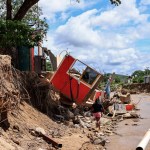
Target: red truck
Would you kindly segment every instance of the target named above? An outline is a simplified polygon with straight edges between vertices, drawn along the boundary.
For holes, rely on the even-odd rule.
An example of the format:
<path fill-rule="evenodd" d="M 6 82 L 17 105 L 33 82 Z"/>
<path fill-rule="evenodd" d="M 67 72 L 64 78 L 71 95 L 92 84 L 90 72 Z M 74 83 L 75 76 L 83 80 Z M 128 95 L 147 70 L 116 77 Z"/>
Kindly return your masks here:
<path fill-rule="evenodd" d="M 82 104 L 86 102 L 97 87 L 100 82 L 102 78 L 102 74 L 101 74 L 92 68 L 88 66 L 84 63 L 79 60 L 74 58 L 70 55 L 66 55 L 63 59 L 57 70 L 52 77 L 50 83 L 58 90 L 59 90 L 62 95 L 71 102 L 75 102 L 77 104 Z"/>

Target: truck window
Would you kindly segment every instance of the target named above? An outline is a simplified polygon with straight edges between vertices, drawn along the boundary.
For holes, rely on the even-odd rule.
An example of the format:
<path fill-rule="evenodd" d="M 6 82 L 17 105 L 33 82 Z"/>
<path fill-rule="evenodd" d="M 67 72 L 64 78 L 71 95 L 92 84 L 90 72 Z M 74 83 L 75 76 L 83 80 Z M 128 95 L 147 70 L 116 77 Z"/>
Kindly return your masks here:
<path fill-rule="evenodd" d="M 76 61 L 72 67 L 70 68 L 68 72 L 69 72 L 69 74 L 77 79 L 79 79 L 84 82 L 91 85 L 93 84 L 98 75 L 98 73 L 94 70 L 83 63 L 77 60 Z"/>

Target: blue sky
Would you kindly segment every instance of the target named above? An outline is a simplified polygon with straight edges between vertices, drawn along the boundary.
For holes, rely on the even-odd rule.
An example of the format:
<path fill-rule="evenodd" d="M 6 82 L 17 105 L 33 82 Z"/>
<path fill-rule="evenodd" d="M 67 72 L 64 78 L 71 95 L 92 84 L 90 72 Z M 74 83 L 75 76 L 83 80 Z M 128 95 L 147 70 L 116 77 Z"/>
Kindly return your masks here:
<path fill-rule="evenodd" d="M 131 74 L 136 70 L 143 70 L 150 66 L 150 0 L 122 0 L 122 4 L 119 6 L 114 6 L 110 4 L 109 0 L 80 0 L 80 3 L 78 3 L 74 0 L 40 0 L 39 4 L 43 9 L 43 16 L 41 17 L 46 17 L 49 25 L 49 30 L 47 36 L 47 41 L 44 41 L 43 46 L 45 46 L 52 51 L 55 55 L 59 55 L 63 50 L 67 50 L 75 57 L 102 72 L 114 72 L 124 74 Z"/>

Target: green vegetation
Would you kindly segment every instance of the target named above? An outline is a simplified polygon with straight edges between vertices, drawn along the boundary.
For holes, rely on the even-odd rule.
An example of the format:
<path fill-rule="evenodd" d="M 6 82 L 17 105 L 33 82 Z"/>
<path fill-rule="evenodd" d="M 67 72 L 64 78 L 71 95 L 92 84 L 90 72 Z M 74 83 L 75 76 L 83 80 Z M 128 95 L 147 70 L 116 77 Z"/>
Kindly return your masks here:
<path fill-rule="evenodd" d="M 143 70 L 145 71 L 140 70 L 136 70 L 135 73 L 134 71 L 130 77 L 131 81 L 131 83 L 143 83 L 144 81 L 144 77 L 146 76 L 150 76 L 150 70 L 148 69 Z M 112 91 L 119 87 L 124 85 L 125 84 L 129 82 L 127 82 L 128 80 L 128 76 L 117 74 L 115 74 L 113 82 L 111 84 L 111 91 Z M 109 73 L 108 74 L 104 74 L 103 80 L 100 84 L 99 87 L 100 89 L 104 89 L 108 79 L 110 75 L 113 75 Z"/>
<path fill-rule="evenodd" d="M 135 83 L 143 83 L 144 81 L 144 76 L 146 76 L 150 75 L 150 70 L 148 69 L 143 70 L 145 71 L 139 70 L 135 71 L 132 75 L 132 82 Z"/>
<path fill-rule="evenodd" d="M 11 47 L 24 46 L 22 45 L 28 46 L 32 46 L 37 45 L 37 42 L 42 39 L 44 35 L 39 33 L 34 34 L 35 30 L 35 29 L 30 27 L 24 23 L 23 23 L 19 21 L 13 21 L 9 20 L 5 21 L 6 20 L 1 20 L 0 23 L 0 48 L 6 48 Z"/>
<path fill-rule="evenodd" d="M 53 71 L 52 66 L 53 65 L 49 62 L 51 61 L 46 61 L 46 71 Z"/>
<path fill-rule="evenodd" d="M 127 80 L 128 76 L 117 74 L 115 74 L 114 78 L 111 84 L 111 91 L 117 90 L 116 89 L 124 84 Z M 108 79 L 109 79 L 109 76 L 113 74 L 108 73 L 106 75 L 105 73 L 102 81 L 99 86 L 99 88 L 104 90 Z"/>
<path fill-rule="evenodd" d="M 46 35 L 48 28 L 48 24 L 47 24 L 45 19 L 40 19 L 40 17 L 42 13 L 41 9 L 37 4 L 38 0 L 0 0 L 0 54 L 9 55 L 11 56 L 12 60 L 12 64 L 17 67 L 17 61 L 18 57 L 17 52 L 17 47 L 22 46 L 31 47 L 29 46 L 34 46 L 38 45 L 38 42 L 43 40 Z"/>
<path fill-rule="evenodd" d="M 37 45 L 38 42 L 44 38 L 47 32 L 48 26 L 45 19 L 42 20 L 39 18 L 42 13 L 41 9 L 37 4 L 30 8 L 22 18 L 17 18 L 17 14 L 20 15 L 23 13 L 18 11 L 21 10 L 21 6 L 24 4 L 24 0 L 7 0 L 7 2 L 2 0 L 0 0 L 0 48 L 6 48 L 8 49 L 12 47 L 23 46 L 30 46 Z"/>

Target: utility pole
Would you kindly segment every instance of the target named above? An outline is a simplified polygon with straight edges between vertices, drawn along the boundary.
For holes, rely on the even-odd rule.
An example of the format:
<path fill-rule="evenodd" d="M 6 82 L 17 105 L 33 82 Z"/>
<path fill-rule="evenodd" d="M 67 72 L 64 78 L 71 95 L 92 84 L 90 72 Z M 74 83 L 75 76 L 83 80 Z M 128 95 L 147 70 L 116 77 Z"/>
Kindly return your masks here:
<path fill-rule="evenodd" d="M 148 77 L 149 73 L 149 67 L 146 67 L 146 74 Z"/>

